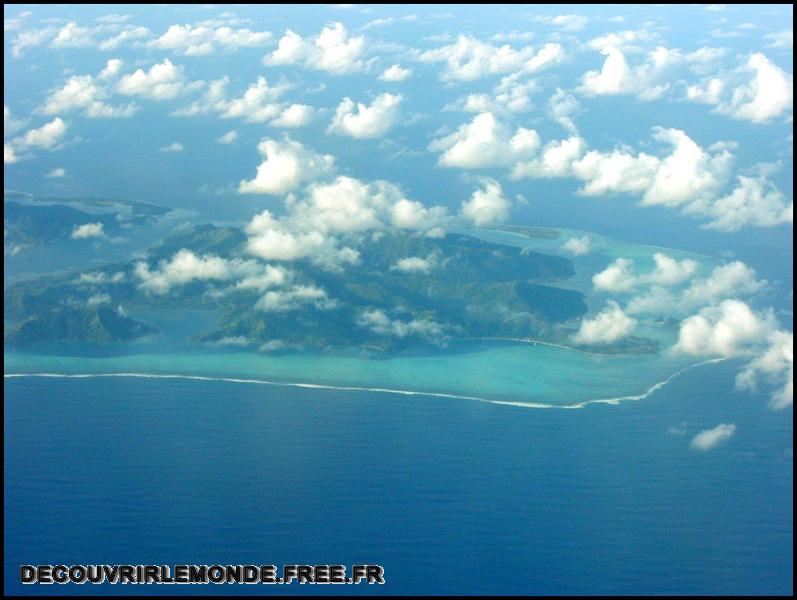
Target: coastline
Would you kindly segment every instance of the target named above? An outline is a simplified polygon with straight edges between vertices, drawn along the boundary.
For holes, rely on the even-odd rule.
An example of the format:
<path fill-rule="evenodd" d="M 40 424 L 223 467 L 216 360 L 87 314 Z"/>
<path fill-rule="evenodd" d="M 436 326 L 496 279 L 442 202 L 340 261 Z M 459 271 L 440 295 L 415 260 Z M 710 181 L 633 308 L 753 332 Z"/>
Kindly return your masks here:
<path fill-rule="evenodd" d="M 537 409 L 562 409 L 569 410 L 585 408 L 593 404 L 618 405 L 622 403 L 647 399 L 674 379 L 686 372 L 701 366 L 720 363 L 729 359 L 715 358 L 691 364 L 678 370 L 663 380 L 655 383 L 642 393 L 608 398 L 589 399 L 570 404 L 512 401 L 449 393 L 389 388 L 334 385 L 320 384 L 308 382 L 287 382 L 259 379 L 180 374 L 167 374 L 132 372 L 96 373 L 58 373 L 52 372 L 4 373 L 4 379 L 39 378 L 88 379 L 95 378 L 118 378 L 171 379 L 195 381 L 209 381 L 255 385 L 341 391 L 393 394 L 407 396 L 416 396 L 475 401 L 498 405 Z"/>

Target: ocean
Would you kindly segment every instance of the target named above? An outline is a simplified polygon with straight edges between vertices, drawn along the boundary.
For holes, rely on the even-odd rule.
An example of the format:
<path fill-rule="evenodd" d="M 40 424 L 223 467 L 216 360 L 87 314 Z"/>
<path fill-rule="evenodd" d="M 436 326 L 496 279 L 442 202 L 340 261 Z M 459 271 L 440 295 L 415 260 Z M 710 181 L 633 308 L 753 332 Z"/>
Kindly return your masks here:
<path fill-rule="evenodd" d="M 66 378 L 4 378 L 4 593 L 107 593 L 105 586 L 43 586 L 21 589 L 19 564 L 215 564 L 334 564 L 377 563 L 385 568 L 384 586 L 120 586 L 112 591 L 132 594 L 411 593 L 462 594 L 485 593 L 521 594 L 635 593 L 790 594 L 793 588 L 793 446 L 791 416 L 767 409 L 761 396 L 732 390 L 737 364 L 715 363 L 687 370 L 644 400 L 570 410 L 544 410 L 433 396 L 275 386 L 225 381 L 128 377 Z M 721 421 L 737 424 L 737 435 L 726 445 L 704 453 L 689 448 L 692 435 Z"/>

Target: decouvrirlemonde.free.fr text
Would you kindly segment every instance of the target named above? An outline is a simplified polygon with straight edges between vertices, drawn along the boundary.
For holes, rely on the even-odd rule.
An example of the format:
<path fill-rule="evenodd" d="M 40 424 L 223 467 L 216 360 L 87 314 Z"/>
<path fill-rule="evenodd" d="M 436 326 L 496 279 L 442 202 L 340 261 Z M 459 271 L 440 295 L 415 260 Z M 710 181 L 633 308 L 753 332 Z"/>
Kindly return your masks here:
<path fill-rule="evenodd" d="M 345 565 L 306 565 L 290 564 L 279 568 L 275 565 L 62 565 L 20 565 L 20 579 L 23 584 L 176 584 L 294 584 L 384 584 L 384 568 L 374 564 L 354 564 L 350 569 Z"/>

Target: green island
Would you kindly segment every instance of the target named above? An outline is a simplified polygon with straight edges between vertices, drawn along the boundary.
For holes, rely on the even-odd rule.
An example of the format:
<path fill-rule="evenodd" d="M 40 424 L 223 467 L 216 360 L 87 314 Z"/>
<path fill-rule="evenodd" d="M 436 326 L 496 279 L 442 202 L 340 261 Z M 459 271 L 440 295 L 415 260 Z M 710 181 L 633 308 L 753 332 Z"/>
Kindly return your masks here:
<path fill-rule="evenodd" d="M 134 317 L 137 313 L 161 309 L 203 309 L 219 311 L 222 317 L 216 326 L 193 336 L 193 342 L 222 345 L 256 345 L 263 349 L 296 348 L 320 350 L 354 348 L 385 352 L 420 344 L 444 346 L 454 340 L 484 338 L 544 342 L 601 354 L 637 354 L 657 352 L 659 346 L 652 340 L 632 337 L 613 344 L 591 347 L 574 345 L 570 338 L 588 309 L 583 294 L 556 285 L 574 275 L 573 263 L 566 258 L 484 241 L 466 234 L 450 233 L 437 239 L 395 229 L 349 237 L 345 242 L 359 253 L 359 260 L 342 271 L 331 270 L 306 259 L 277 264 L 290 273 L 289 283 L 273 287 L 239 285 L 242 281 L 214 278 L 194 279 L 157 292 L 143 285 L 140 273 L 143 264 L 150 273 L 182 252 L 190 251 L 196 257 L 267 268 L 265 262 L 255 260 L 247 251 L 247 235 L 242 229 L 205 224 L 187 226 L 148 251 L 146 258 L 123 263 L 110 264 L 87 271 L 51 275 L 12 284 L 4 289 L 4 342 L 14 345 L 59 341 L 123 341 L 155 333 L 155 327 Z M 422 257 L 422 268 L 397 268 L 407 257 Z M 300 305 L 285 307 L 278 300 L 291 297 Z"/>

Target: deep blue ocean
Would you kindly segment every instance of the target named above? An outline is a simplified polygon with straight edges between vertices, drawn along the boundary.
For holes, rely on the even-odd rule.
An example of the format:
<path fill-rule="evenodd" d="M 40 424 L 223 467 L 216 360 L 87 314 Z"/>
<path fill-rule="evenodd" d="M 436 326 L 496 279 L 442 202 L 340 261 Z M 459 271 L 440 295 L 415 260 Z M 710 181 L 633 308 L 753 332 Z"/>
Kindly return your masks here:
<path fill-rule="evenodd" d="M 178 564 L 331 564 L 378 563 L 385 568 L 385 586 L 238 585 L 180 586 L 117 586 L 113 593 L 184 594 L 362 593 L 511 594 L 645 593 L 790 594 L 793 589 L 793 473 L 791 412 L 773 412 L 762 405 L 762 397 L 732 391 L 735 364 L 719 364 L 688 371 L 645 401 L 572 410 L 539 410 L 449 399 L 199 381 L 140 379 L 4 379 L 4 592 L 20 593 L 19 564 Z M 691 435 L 722 420 L 738 424 L 733 442 L 705 454 L 689 449 Z M 108 593 L 107 586 L 27 586 L 25 593 Z"/>

